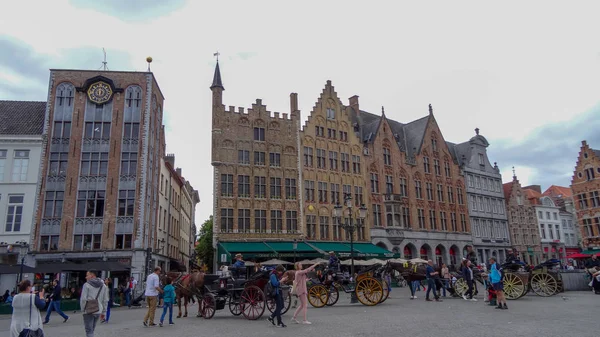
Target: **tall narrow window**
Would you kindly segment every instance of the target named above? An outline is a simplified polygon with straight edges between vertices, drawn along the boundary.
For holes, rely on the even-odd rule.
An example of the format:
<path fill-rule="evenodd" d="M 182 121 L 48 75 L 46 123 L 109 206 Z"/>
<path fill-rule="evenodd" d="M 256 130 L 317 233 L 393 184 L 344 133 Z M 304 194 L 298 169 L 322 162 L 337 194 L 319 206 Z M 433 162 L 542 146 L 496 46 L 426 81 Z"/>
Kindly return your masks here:
<path fill-rule="evenodd" d="M 451 231 L 453 232 L 457 232 L 457 220 L 456 213 L 452 212 L 451 215 Z"/>
<path fill-rule="evenodd" d="M 121 165 L 121 175 L 136 175 L 137 173 L 137 153 L 135 152 L 123 152 L 122 154 Z"/>
<path fill-rule="evenodd" d="M 423 157 L 424 172 L 427 173 L 431 173 L 430 171 L 430 167 L 429 158 L 427 157 Z"/>
<path fill-rule="evenodd" d="M 332 108 L 328 108 L 327 107 L 326 112 L 327 119 L 331 119 L 331 120 L 335 119 L 335 110 Z"/>
<path fill-rule="evenodd" d="M 440 162 L 438 159 L 434 159 L 434 167 L 435 173 L 438 177 L 439 176 L 441 175 L 441 171 Z"/>
<path fill-rule="evenodd" d="M 66 176 L 67 167 L 68 161 L 68 152 L 51 152 L 50 155 L 50 162 L 48 176 Z"/>
<path fill-rule="evenodd" d="M 401 179 L 400 177 L 400 194 L 401 196 L 406 197 L 408 196 L 408 192 L 407 179 L 402 177 Z"/>
<path fill-rule="evenodd" d="M 350 155 L 347 153 L 341 153 L 341 171 L 344 172 L 350 172 L 350 164 L 349 159 L 350 161 Z"/>
<path fill-rule="evenodd" d="M 378 204 L 374 204 L 372 205 L 374 220 L 373 218 L 373 223 L 374 227 L 380 227 L 382 226 L 381 217 L 381 206 Z"/>
<path fill-rule="evenodd" d="M 448 202 L 450 203 L 454 203 L 454 195 L 453 188 L 451 186 L 447 186 Z"/>
<path fill-rule="evenodd" d="M 437 230 L 437 224 L 435 212 L 434 210 L 429 210 L 429 220 L 430 222 L 431 230 Z"/>
<path fill-rule="evenodd" d="M 271 153 L 269 154 L 270 162 L 271 163 L 269 163 L 271 167 L 280 167 L 281 165 L 281 155 L 278 153 Z"/>
<path fill-rule="evenodd" d="M 446 216 L 446 212 L 440 212 L 441 226 L 441 230 L 443 231 L 447 231 L 448 229 Z"/>
<path fill-rule="evenodd" d="M 266 231 L 266 210 L 255 210 L 255 231 L 261 233 L 267 232 Z"/>
<path fill-rule="evenodd" d="M 241 232 L 249 232 L 250 230 L 250 209 L 238 209 L 238 231 Z"/>
<path fill-rule="evenodd" d="M 356 186 L 354 187 L 355 191 L 355 198 L 354 196 L 355 202 L 355 206 L 360 206 L 364 204 L 363 199 L 363 187 L 359 186 Z"/>
<path fill-rule="evenodd" d="M 222 174 L 221 177 L 221 196 L 229 197 L 233 196 L 233 175 L 229 174 Z"/>
<path fill-rule="evenodd" d="M 141 115 L 142 99 L 142 91 L 141 87 L 137 86 L 131 86 L 126 89 L 125 96 L 125 108 L 123 116 L 124 127 L 123 132 L 123 139 L 128 140 L 135 140 L 139 139 L 140 119 Z"/>
<path fill-rule="evenodd" d="M 379 187 L 378 174 L 376 173 L 370 173 L 371 187 L 371 192 L 374 193 L 379 193 Z"/>
<path fill-rule="evenodd" d="M 422 192 L 422 188 L 421 181 L 417 180 L 415 182 L 415 186 L 416 198 L 419 199 L 423 199 Z"/>
<path fill-rule="evenodd" d="M 271 177 L 270 180 L 270 198 L 275 199 L 281 199 L 281 191 L 282 187 L 281 182 L 282 184 L 281 178 L 277 177 Z"/>
<path fill-rule="evenodd" d="M 318 199 L 319 203 L 327 203 L 328 185 L 326 182 L 318 182 Z"/>
<path fill-rule="evenodd" d="M 285 187 L 286 199 L 289 200 L 295 200 L 296 198 L 297 190 L 296 183 L 296 179 L 290 178 L 286 178 L 285 181 Z"/>
<path fill-rule="evenodd" d="M 445 176 L 449 178 L 451 177 L 451 171 L 450 164 L 447 160 L 446 162 L 445 160 L 444 165 Z"/>
<path fill-rule="evenodd" d="M 419 229 L 424 229 L 426 228 L 425 215 L 424 209 L 419 209 L 421 208 L 417 209 L 419 226 Z"/>
<path fill-rule="evenodd" d="M 390 149 L 388 148 L 383 148 L 383 154 L 384 164 L 386 165 L 390 165 L 392 164 L 391 160 L 391 156 Z"/>
<path fill-rule="evenodd" d="M 220 209 L 221 221 L 221 232 L 232 232 L 233 230 L 233 222 L 234 217 L 233 213 L 233 209 L 227 208 L 222 208 Z"/>
<path fill-rule="evenodd" d="M 271 210 L 271 231 L 275 232 L 279 232 L 283 230 L 282 225 L 283 225 L 282 220 L 282 211 L 280 210 Z"/>
<path fill-rule="evenodd" d="M 326 168 L 326 151 L 323 149 L 317 149 L 317 168 L 324 169 Z"/>
<path fill-rule="evenodd" d="M 340 186 L 341 185 L 332 183 L 330 184 L 331 196 L 331 203 L 334 204 L 339 204 L 340 202 Z"/>
<path fill-rule="evenodd" d="M 74 235 L 74 242 L 73 249 L 74 251 L 91 250 L 96 250 L 100 249 L 101 245 L 101 234 L 87 234 L 83 235 Z"/>
<path fill-rule="evenodd" d="M 460 205 L 464 205 L 463 192 L 462 188 L 458 187 L 457 188 L 457 196 L 458 204 Z"/>
<path fill-rule="evenodd" d="M 238 163 L 241 164 L 247 165 L 250 164 L 249 153 L 249 151 L 247 150 L 238 150 Z"/>
<path fill-rule="evenodd" d="M 3 182 L 4 180 L 5 164 L 7 156 L 7 150 L 0 150 L 0 182 Z"/>
<path fill-rule="evenodd" d="M 264 166 L 265 164 L 265 152 L 254 151 L 254 165 L 260 166 Z"/>
<path fill-rule="evenodd" d="M 238 175 L 238 197 L 247 198 L 251 197 L 250 196 L 250 176 L 246 175 Z"/>
<path fill-rule="evenodd" d="M 310 239 L 315 239 L 316 237 L 316 216 L 314 215 L 307 215 L 306 218 L 307 230 L 307 237 Z"/>
<path fill-rule="evenodd" d="M 461 231 L 463 232 L 467 232 L 467 227 L 466 218 L 465 214 L 460 214 L 461 222 Z"/>
<path fill-rule="evenodd" d="M 311 167 L 313 167 L 313 148 L 309 147 L 304 147 L 304 166 Z"/>
<path fill-rule="evenodd" d="M 386 194 L 393 194 L 394 192 L 393 180 L 393 176 L 386 175 Z"/>
<path fill-rule="evenodd" d="M 12 182 L 23 182 L 27 180 L 28 169 L 29 163 L 29 150 L 15 150 L 14 153 L 12 173 Z"/>
<path fill-rule="evenodd" d="M 329 151 L 329 155 L 330 167 L 331 170 L 338 170 L 338 153 L 334 151 Z"/>
<path fill-rule="evenodd" d="M 61 218 L 62 214 L 63 205 L 64 197 L 64 192 L 60 191 L 50 191 L 45 193 L 44 208 L 44 218 Z"/>
<path fill-rule="evenodd" d="M 438 201 L 440 202 L 444 202 L 444 194 L 443 185 L 439 184 L 437 184 L 437 193 Z"/>
<path fill-rule="evenodd" d="M 254 195 L 255 198 L 266 198 L 266 177 L 262 176 L 255 176 Z"/>
<path fill-rule="evenodd" d="M 319 217 L 320 231 L 320 238 L 321 240 L 330 238 L 329 237 L 329 216 L 321 216 Z"/>
<path fill-rule="evenodd" d="M 433 186 L 432 183 L 426 182 L 426 186 L 427 200 L 432 201 L 434 200 L 433 190 Z"/>
<path fill-rule="evenodd" d="M 298 224 L 297 211 L 286 211 L 286 230 L 289 232 L 297 232 L 298 228 Z"/>
<path fill-rule="evenodd" d="M 119 190 L 119 197 L 118 204 L 119 202 L 118 216 L 133 216 L 134 214 L 135 192 L 135 190 Z"/>
<path fill-rule="evenodd" d="M 358 174 L 362 173 L 361 172 L 361 163 L 360 156 L 354 155 L 352 156 L 353 166 L 353 173 Z"/>
<path fill-rule="evenodd" d="M 310 202 L 314 202 L 315 200 L 315 192 L 314 181 L 305 180 L 305 201 Z"/>
<path fill-rule="evenodd" d="M 21 228 L 23 212 L 24 199 L 24 195 L 8 195 L 8 205 L 6 219 L 5 232 L 19 232 Z"/>

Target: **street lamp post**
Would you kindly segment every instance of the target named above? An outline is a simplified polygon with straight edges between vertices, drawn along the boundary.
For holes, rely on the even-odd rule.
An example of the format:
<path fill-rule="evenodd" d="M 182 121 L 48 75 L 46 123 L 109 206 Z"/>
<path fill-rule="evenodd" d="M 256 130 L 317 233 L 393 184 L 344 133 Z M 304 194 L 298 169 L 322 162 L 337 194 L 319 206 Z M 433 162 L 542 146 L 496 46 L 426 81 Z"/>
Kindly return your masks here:
<path fill-rule="evenodd" d="M 353 207 L 351 194 L 347 194 L 344 194 L 344 202 L 346 209 L 344 213 L 344 207 L 338 203 L 334 208 L 333 212 L 333 216 L 337 221 L 345 230 L 350 236 L 350 245 L 351 253 L 350 251 L 351 263 L 351 274 L 352 282 L 355 282 L 354 252 L 353 244 L 354 242 L 354 232 L 363 225 L 364 220 L 366 217 L 367 210 L 363 203 L 359 208 L 358 218 L 354 219 L 355 215 L 353 211 Z M 351 292 L 351 302 L 356 303 L 355 293 Z M 344 222 L 342 224 L 342 218 L 344 218 Z"/>
<path fill-rule="evenodd" d="M 297 244 L 297 239 L 294 239 L 293 242 L 294 259 L 294 265 L 296 262 L 296 255 L 298 243 Z"/>
<path fill-rule="evenodd" d="M 23 279 L 23 274 L 24 262 L 29 250 L 29 246 L 27 243 L 23 242 L 21 244 L 20 252 L 22 256 L 21 259 L 20 268 L 19 281 L 20 283 Z M 25 254 L 23 254 L 23 248 L 25 248 L 26 249 Z"/>

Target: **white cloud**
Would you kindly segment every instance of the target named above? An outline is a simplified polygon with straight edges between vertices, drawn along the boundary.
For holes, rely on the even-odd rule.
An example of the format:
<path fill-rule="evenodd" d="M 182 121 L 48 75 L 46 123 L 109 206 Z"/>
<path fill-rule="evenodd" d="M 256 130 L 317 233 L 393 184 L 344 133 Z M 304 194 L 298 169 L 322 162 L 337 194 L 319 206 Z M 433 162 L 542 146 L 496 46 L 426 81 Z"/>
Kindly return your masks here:
<path fill-rule="evenodd" d="M 212 211 L 212 169 L 210 165 L 210 87 L 214 66 L 213 52 L 220 50 L 225 104 L 248 107 L 259 96 L 271 111 L 288 112 L 290 92 L 298 92 L 300 106 L 305 119 L 327 79 L 331 79 L 343 102 L 356 93 L 360 97 L 361 109 L 377 113 L 384 104 L 388 117 L 405 122 L 424 116 L 431 102 L 446 140 L 457 142 L 469 139 L 477 126 L 493 145 L 498 140 L 522 140 L 533 130 L 545 124 L 573 119 L 598 102 L 597 78 L 600 71 L 600 47 L 595 43 L 600 24 L 596 17 L 600 3 L 593 1 L 570 3 L 554 1 L 506 1 L 498 5 L 478 1 L 378 2 L 350 1 L 305 1 L 292 6 L 278 1 L 262 2 L 233 1 L 219 2 L 191 1 L 186 6 L 154 20 L 129 22 L 91 10 L 74 8 L 65 0 L 4 3 L 0 18 L 0 32 L 30 44 L 38 52 L 58 57 L 61 49 L 88 47 L 107 48 L 110 69 L 111 50 L 128 51 L 135 70 L 146 70 L 145 56 L 153 56 L 152 68 L 166 97 L 165 108 L 169 125 L 167 135 L 168 151 L 176 153 L 176 163 L 199 191 L 202 199 L 196 222 L 201 223 Z M 518 167 L 518 176 L 524 182 L 536 173 L 536 168 Z M 89 64 L 89 69 L 96 69 L 102 60 L 99 52 L 98 62 Z M 505 169 L 515 163 L 497 163 Z M 503 171 L 506 181 L 513 173 Z"/>

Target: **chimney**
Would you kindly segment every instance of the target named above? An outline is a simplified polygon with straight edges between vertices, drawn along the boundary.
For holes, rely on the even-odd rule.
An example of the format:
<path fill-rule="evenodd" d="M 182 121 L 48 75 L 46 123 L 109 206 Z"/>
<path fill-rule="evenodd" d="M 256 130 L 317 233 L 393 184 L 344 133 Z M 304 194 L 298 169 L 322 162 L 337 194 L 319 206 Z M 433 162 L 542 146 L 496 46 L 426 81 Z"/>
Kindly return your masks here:
<path fill-rule="evenodd" d="M 166 161 L 164 162 L 169 162 L 173 168 L 175 165 L 175 155 L 173 154 L 167 154 L 164 159 Z"/>
<path fill-rule="evenodd" d="M 176 171 L 180 178 L 181 176 L 182 178 L 182 169 L 180 168 L 176 168 Z"/>
<path fill-rule="evenodd" d="M 294 112 L 298 110 L 298 102 L 297 93 L 291 93 L 290 96 L 290 112 Z"/>
<path fill-rule="evenodd" d="M 359 106 L 359 102 L 358 100 L 359 96 L 355 95 L 349 98 L 349 102 L 350 106 L 354 109 L 357 115 L 359 115 L 360 111 Z"/>
<path fill-rule="evenodd" d="M 587 144 L 586 140 L 583 140 L 582 143 L 582 147 L 588 146 L 587 145 Z"/>

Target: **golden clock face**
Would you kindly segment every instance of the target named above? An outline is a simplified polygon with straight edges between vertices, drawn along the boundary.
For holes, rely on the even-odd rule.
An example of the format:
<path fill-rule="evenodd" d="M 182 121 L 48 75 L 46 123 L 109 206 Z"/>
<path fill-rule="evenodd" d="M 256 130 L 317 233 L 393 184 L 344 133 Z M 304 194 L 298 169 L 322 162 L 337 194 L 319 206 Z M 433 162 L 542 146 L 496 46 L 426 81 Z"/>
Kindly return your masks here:
<path fill-rule="evenodd" d="M 109 101 L 113 93 L 111 87 L 105 82 L 100 81 L 91 85 L 88 90 L 88 96 L 91 101 L 97 104 L 101 104 L 105 103 Z"/>

